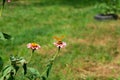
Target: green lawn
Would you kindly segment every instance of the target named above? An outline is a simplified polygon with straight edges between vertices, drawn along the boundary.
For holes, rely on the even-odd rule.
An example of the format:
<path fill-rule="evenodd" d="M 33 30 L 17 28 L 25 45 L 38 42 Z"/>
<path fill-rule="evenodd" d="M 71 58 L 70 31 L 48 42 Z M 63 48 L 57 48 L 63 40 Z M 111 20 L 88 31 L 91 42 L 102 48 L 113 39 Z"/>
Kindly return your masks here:
<path fill-rule="evenodd" d="M 51 0 L 42 0 L 38 1 L 34 1 L 28 2 L 30 1 L 24 1 L 7 3 L 1 17 L 0 18 L 0 31 L 7 33 L 13 36 L 15 40 L 11 41 L 6 41 L 4 44 L 2 40 L 0 42 L 0 55 L 5 61 L 3 62 L 8 63 L 9 56 L 12 54 L 15 55 L 24 56 L 28 61 L 29 59 L 30 50 L 28 49 L 27 49 L 26 45 L 31 42 L 35 42 L 41 45 L 41 49 L 36 51 L 31 62 L 28 66 L 32 66 L 38 69 L 40 73 L 42 72 L 49 58 L 50 59 L 57 51 L 57 49 L 53 44 L 54 41 L 53 36 L 64 36 L 66 37 L 62 40 L 67 43 L 67 47 L 62 49 L 60 54 L 57 58 L 53 67 L 51 71 L 51 73 L 48 80 L 120 80 L 120 75 L 119 77 L 120 71 L 120 27 L 119 22 L 120 24 L 120 20 L 114 21 L 116 20 L 108 21 L 96 21 L 93 17 L 100 11 L 96 8 L 97 0 L 92 3 L 92 1 L 89 3 L 85 0 L 86 4 L 79 1 L 76 3 L 77 0 L 69 2 L 68 0 L 64 1 L 65 0 L 55 0 L 57 1 Z"/>

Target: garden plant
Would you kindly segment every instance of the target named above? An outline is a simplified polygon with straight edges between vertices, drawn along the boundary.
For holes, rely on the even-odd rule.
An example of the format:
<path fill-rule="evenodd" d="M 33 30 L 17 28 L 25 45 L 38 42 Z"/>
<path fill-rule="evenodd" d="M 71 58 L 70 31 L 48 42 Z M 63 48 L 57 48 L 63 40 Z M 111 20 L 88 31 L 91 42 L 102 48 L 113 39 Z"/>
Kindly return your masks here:
<path fill-rule="evenodd" d="M 23 79 L 26 80 L 26 78 L 30 80 L 47 80 L 48 77 L 53 64 L 54 64 L 54 62 L 57 56 L 58 56 L 61 49 L 62 47 L 63 49 L 66 45 L 66 43 L 64 42 L 62 42 L 62 36 L 61 38 L 55 37 L 53 38 L 57 40 L 58 41 L 53 44 L 58 48 L 58 49 L 57 53 L 49 60 L 47 66 L 46 64 L 46 68 L 42 74 L 39 73 L 39 71 L 31 67 L 28 67 L 27 64 L 29 64 L 31 59 L 32 59 L 32 55 L 34 55 L 35 50 L 39 49 L 40 48 L 42 47 L 38 44 L 36 43 L 30 43 L 27 45 L 28 46 L 26 47 L 31 49 L 31 53 L 30 60 L 28 61 L 23 57 L 11 55 L 8 61 L 10 60 L 10 63 L 4 67 L 3 66 L 4 62 L 3 64 L 4 60 L 3 62 L 2 57 L 0 57 L 0 72 L 1 70 L 0 74 L 1 72 L 0 76 L 1 76 L 0 80 L 17 80 L 16 77 L 17 73 L 22 72 L 23 72 L 24 75 L 20 75 L 18 76 L 22 76 Z M 1 32 L 0 33 L 0 39 L 4 41 L 9 40 L 13 40 L 11 36 L 5 33 Z M 1 7 L 0 17 L 2 14 L 2 12 L 4 8 L 4 6 L 6 2 L 6 0 L 3 0 L 3 4 L 2 2 L 3 7 Z M 7 2 L 11 2 L 11 0 L 7 0 Z M 24 71 L 19 70 L 22 66 L 22 70 Z"/>
<path fill-rule="evenodd" d="M 51 70 L 52 66 L 53 65 L 56 58 L 59 54 L 61 50 L 62 47 L 63 49 L 66 45 L 66 43 L 62 41 L 62 38 L 64 37 L 55 37 L 53 38 L 57 40 L 57 41 L 53 43 L 58 49 L 58 50 L 50 60 L 49 59 L 47 66 L 46 64 L 46 68 L 42 74 L 40 74 L 38 70 L 32 67 L 28 67 L 27 64 L 29 64 L 31 59 L 32 59 L 32 55 L 34 55 L 35 50 L 40 49 L 41 47 L 39 44 L 35 43 L 29 43 L 27 44 L 27 48 L 30 48 L 31 50 L 30 60 L 27 61 L 24 57 L 22 57 L 11 55 L 9 59 L 10 59 L 10 63 L 3 68 L 3 62 L 1 57 L 1 59 L 0 64 L 1 62 L 0 66 L 2 66 L 0 69 L 1 69 L 1 76 L 0 80 L 16 80 L 17 76 L 22 76 L 23 79 L 26 80 L 26 79 L 31 80 L 47 80 L 48 77 Z M 11 36 L 7 34 L 1 32 L 0 38 L 3 40 L 9 40 L 12 38 L 10 38 Z M 19 73 L 20 72 L 23 74 L 25 75 L 17 75 L 17 73 Z M 23 71 L 19 70 L 21 67 Z"/>
<path fill-rule="evenodd" d="M 101 4 L 98 4 L 98 7 L 100 14 L 96 15 L 95 18 L 98 19 L 102 19 L 100 20 L 104 19 L 102 20 L 109 19 L 115 19 L 115 20 L 119 18 L 118 14 L 120 11 L 120 0 L 101 0 Z"/>

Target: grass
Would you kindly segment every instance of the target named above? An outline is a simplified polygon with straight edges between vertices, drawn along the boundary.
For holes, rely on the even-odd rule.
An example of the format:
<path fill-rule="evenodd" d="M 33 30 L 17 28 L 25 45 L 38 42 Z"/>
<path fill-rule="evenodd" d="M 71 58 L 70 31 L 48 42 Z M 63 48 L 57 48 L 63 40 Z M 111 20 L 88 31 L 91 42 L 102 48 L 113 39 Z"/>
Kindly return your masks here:
<path fill-rule="evenodd" d="M 57 50 L 54 46 L 53 43 L 54 41 L 53 36 L 60 36 L 64 35 L 65 36 L 64 41 L 68 43 L 66 48 L 61 50 L 61 54 L 59 56 L 56 60 L 49 77 L 49 80 L 99 80 L 119 80 L 120 76 L 119 77 L 120 71 L 120 60 L 119 62 L 120 56 L 119 58 L 120 46 L 119 48 L 120 42 L 120 26 L 119 24 L 120 20 L 114 21 L 115 20 L 109 21 L 97 21 L 93 19 L 93 16 L 97 14 L 99 11 L 94 5 L 96 5 L 99 1 L 95 1 L 85 4 L 81 3 L 81 0 L 77 3 L 73 1 L 69 2 L 63 0 L 59 1 L 60 0 L 53 1 L 42 0 L 37 2 L 33 1 L 24 3 L 24 1 L 7 3 L 3 12 L 2 17 L 0 17 L 0 31 L 10 34 L 14 37 L 14 41 L 10 42 L 6 42 L 0 41 L 0 54 L 7 63 L 8 61 L 9 55 L 13 54 L 15 55 L 24 56 L 28 61 L 30 51 L 26 48 L 26 44 L 30 42 L 35 42 L 39 43 L 42 47 L 43 48 L 37 51 L 36 51 L 31 62 L 28 66 L 33 66 L 38 69 L 41 73 L 47 61 Z M 87 3 L 87 0 L 83 0 L 86 1 Z"/>

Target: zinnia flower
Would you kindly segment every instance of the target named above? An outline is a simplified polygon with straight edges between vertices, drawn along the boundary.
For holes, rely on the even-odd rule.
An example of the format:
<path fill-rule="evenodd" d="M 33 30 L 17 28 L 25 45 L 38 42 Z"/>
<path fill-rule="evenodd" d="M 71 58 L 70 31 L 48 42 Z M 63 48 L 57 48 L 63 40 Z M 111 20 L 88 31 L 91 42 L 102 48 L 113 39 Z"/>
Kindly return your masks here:
<path fill-rule="evenodd" d="M 27 48 L 29 48 L 33 50 L 39 49 L 41 46 L 39 44 L 35 43 L 28 43 L 27 46 Z"/>
<path fill-rule="evenodd" d="M 67 43 L 60 41 L 56 42 L 53 44 L 59 48 L 63 48 L 67 45 L 65 44 Z"/>

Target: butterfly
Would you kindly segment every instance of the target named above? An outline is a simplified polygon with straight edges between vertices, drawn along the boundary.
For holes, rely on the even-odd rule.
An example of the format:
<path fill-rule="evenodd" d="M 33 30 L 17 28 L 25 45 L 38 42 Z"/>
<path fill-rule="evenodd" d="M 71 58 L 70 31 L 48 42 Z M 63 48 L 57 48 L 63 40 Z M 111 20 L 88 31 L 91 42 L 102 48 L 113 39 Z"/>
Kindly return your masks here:
<path fill-rule="evenodd" d="M 59 37 L 55 36 L 53 38 L 58 41 L 57 44 L 62 44 L 62 39 L 65 37 L 63 36 Z"/>

